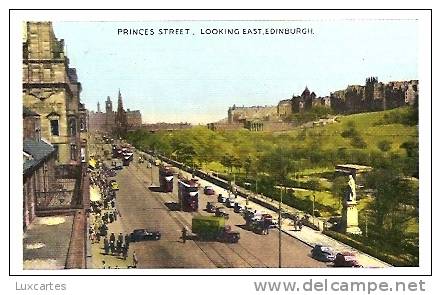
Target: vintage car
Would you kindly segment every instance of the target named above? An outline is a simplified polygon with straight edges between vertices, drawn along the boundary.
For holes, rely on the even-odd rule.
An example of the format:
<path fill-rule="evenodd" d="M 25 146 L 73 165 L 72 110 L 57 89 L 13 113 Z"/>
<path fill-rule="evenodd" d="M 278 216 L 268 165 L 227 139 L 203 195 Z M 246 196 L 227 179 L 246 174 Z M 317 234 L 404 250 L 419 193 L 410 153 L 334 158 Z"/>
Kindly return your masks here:
<path fill-rule="evenodd" d="M 318 244 L 314 246 L 314 247 L 311 251 L 311 256 L 315 259 L 324 262 L 331 262 L 335 260 L 335 256 L 334 252 L 330 247 L 326 247 L 319 244 Z"/>
<path fill-rule="evenodd" d="M 161 237 L 161 233 L 158 231 L 153 231 L 146 229 L 135 229 L 130 235 L 130 240 L 133 242 L 141 241 L 146 240 L 159 240 Z"/>
<path fill-rule="evenodd" d="M 117 182 L 115 180 L 111 180 L 109 183 L 110 186 L 112 190 L 119 190 L 119 186 Z"/>
<path fill-rule="evenodd" d="M 204 189 L 204 194 L 209 195 L 215 195 L 215 192 L 212 186 L 205 186 Z"/>
<path fill-rule="evenodd" d="M 334 265 L 336 267 L 361 267 L 361 266 L 357 260 L 354 253 L 346 252 L 343 252 L 339 253 L 335 256 Z"/>
<path fill-rule="evenodd" d="M 225 203 L 227 199 L 226 197 L 221 194 L 219 194 L 218 197 L 218 202 Z"/>

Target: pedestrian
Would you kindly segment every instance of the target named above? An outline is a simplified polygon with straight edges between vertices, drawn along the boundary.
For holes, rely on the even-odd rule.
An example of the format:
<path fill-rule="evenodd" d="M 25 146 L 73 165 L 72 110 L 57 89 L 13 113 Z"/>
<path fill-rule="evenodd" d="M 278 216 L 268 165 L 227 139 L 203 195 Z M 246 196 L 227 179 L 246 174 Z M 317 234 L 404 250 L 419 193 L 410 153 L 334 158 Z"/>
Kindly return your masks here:
<path fill-rule="evenodd" d="M 117 220 L 117 214 L 118 216 L 117 211 L 114 207 L 113 213 L 113 217 L 116 222 Z"/>
<path fill-rule="evenodd" d="M 109 214 L 108 215 L 109 219 L 109 223 L 113 223 L 114 219 L 114 215 L 113 212 Z"/>
<path fill-rule="evenodd" d="M 124 245 L 122 249 L 122 251 L 123 259 L 126 260 L 128 255 L 128 245 Z"/>
<path fill-rule="evenodd" d="M 104 260 L 102 260 L 102 268 L 105 269 L 106 269 L 106 264 Z"/>
<path fill-rule="evenodd" d="M 109 239 L 111 243 L 115 243 L 115 234 L 112 232 L 110 236 L 110 239 Z"/>
<path fill-rule="evenodd" d="M 95 234 L 93 230 L 90 230 L 89 233 L 89 238 L 92 242 L 93 244 L 95 240 Z"/>
<path fill-rule="evenodd" d="M 115 202 L 113 199 L 111 202 L 111 207 L 114 208 L 115 208 Z"/>
<path fill-rule="evenodd" d="M 98 235 L 95 235 L 97 242 L 98 243 L 99 243 L 101 239 L 101 235 L 97 234 Z"/>
<path fill-rule="evenodd" d="M 133 268 L 137 268 L 138 260 L 136 254 L 136 252 L 134 251 L 132 256 L 133 262 Z"/>
<path fill-rule="evenodd" d="M 122 245 L 124 238 L 122 234 L 123 233 L 119 233 L 118 238 L 118 242 L 122 243 L 120 244 Z"/>
<path fill-rule="evenodd" d="M 116 249 L 114 250 L 116 250 L 116 254 L 119 255 L 121 252 L 122 254 L 122 243 L 118 240 L 116 245 Z"/>
<path fill-rule="evenodd" d="M 107 255 L 109 251 L 109 241 L 106 235 L 104 238 L 104 246 L 105 254 Z"/>
<path fill-rule="evenodd" d="M 295 215 L 293 220 L 294 228 L 295 231 L 298 230 L 298 220 L 299 220 L 297 215 Z"/>
<path fill-rule="evenodd" d="M 115 252 L 115 243 L 111 241 L 110 242 L 110 251 L 113 256 Z"/>
<path fill-rule="evenodd" d="M 127 233 L 124 238 L 124 242 L 128 249 L 130 242 L 130 237 Z"/>
<path fill-rule="evenodd" d="M 187 234 L 187 230 L 186 227 L 183 227 L 182 232 L 182 237 L 183 243 L 186 243 Z"/>

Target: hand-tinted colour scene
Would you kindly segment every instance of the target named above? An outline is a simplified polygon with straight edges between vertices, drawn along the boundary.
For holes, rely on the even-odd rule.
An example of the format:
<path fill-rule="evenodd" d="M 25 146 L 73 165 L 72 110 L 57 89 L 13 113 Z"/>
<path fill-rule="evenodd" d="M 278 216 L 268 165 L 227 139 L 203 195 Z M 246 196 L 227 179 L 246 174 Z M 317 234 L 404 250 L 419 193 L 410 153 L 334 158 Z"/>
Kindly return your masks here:
<path fill-rule="evenodd" d="M 23 269 L 232 268 L 333 268 L 346 267 L 381 268 L 419 265 L 419 160 L 418 117 L 419 87 L 417 57 L 417 20 L 342 20 L 338 21 L 266 21 L 26 22 L 23 27 Z"/>

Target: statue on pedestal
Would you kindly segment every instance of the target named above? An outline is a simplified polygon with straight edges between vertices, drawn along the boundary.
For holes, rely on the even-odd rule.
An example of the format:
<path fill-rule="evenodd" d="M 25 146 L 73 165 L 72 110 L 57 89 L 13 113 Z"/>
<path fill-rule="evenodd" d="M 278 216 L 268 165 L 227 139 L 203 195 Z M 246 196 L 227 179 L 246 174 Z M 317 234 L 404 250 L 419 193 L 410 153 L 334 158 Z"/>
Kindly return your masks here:
<path fill-rule="evenodd" d="M 344 198 L 343 202 L 342 223 L 342 231 L 346 233 L 356 234 L 360 234 L 362 233 L 358 225 L 358 213 L 356 195 L 356 184 L 354 179 L 352 175 L 349 175 L 348 186 Z"/>

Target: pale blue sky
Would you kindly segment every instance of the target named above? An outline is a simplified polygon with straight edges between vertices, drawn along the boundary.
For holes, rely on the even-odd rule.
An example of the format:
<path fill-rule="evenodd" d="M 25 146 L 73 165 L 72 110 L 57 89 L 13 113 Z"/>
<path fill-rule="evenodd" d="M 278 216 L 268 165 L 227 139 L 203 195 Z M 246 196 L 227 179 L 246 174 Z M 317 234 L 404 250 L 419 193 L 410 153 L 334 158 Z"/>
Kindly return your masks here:
<path fill-rule="evenodd" d="M 327 95 L 332 91 L 345 88 L 349 84 L 363 84 L 366 76 L 377 76 L 382 81 L 418 79 L 417 61 L 418 25 L 417 20 L 356 20 L 352 21 L 202 21 L 131 22 L 54 22 L 54 28 L 57 38 L 65 39 L 71 66 L 76 67 L 83 87 L 82 98 L 88 109 L 96 110 L 96 105 L 99 100 L 103 110 L 106 97 L 110 95 L 116 107 L 117 89 L 121 89 L 125 108 L 141 110 L 144 122 L 177 122 L 206 123 L 227 117 L 227 108 L 232 105 L 275 105 L 280 100 L 302 92 L 305 86 L 319 95 Z M 256 35 L 201 35 L 199 30 L 209 28 L 283 28 L 312 27 L 315 35 L 286 35 L 282 36 Z M 117 36 L 118 28 L 187 28 L 191 29 L 191 35 Z"/>

